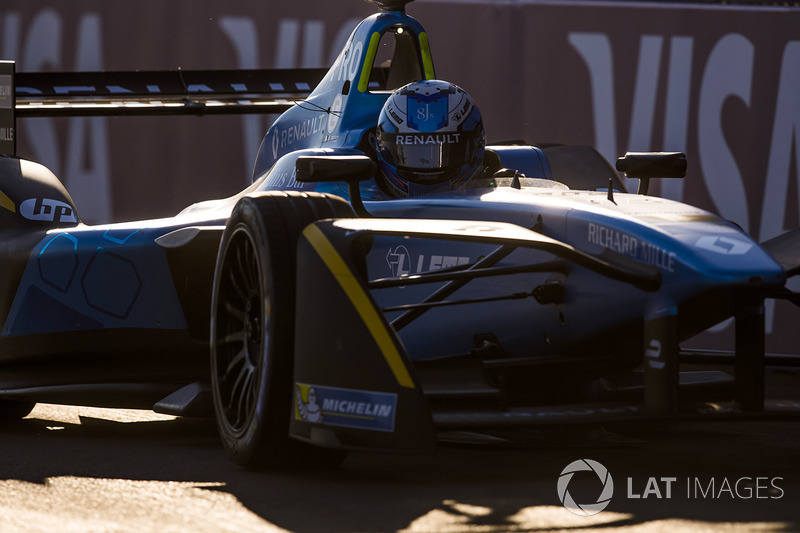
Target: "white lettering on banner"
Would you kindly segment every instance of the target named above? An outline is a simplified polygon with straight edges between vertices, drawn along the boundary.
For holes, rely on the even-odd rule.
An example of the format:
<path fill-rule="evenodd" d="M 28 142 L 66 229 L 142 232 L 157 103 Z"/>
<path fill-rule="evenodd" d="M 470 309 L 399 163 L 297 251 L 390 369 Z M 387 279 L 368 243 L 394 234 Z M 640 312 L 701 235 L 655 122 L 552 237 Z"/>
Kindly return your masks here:
<path fill-rule="evenodd" d="M 321 20 L 309 20 L 302 23 L 296 19 L 280 19 L 278 26 L 273 64 L 273 68 L 314 68 L 323 66 L 323 50 L 325 30 L 325 22 Z M 248 69 L 260 68 L 258 33 L 256 21 L 253 17 L 226 16 L 221 18 L 220 27 L 231 42 L 237 55 L 239 68 Z M 267 126 L 259 115 L 248 115 L 243 117 L 244 149 L 244 168 L 249 168 L 256 159 L 262 138 Z M 343 24 L 331 46 L 335 55 L 341 49 L 353 27 L 357 24 L 358 20 L 350 19 Z M 273 158 L 278 157 L 280 147 L 289 143 L 289 136 L 296 140 L 306 135 L 301 133 L 295 134 L 288 132 L 283 137 L 277 136 L 272 140 Z M 303 37 L 301 49 L 300 44 L 301 32 Z M 298 54 L 301 59 L 298 63 Z"/>
<path fill-rule="evenodd" d="M 665 116 L 664 149 L 671 151 L 686 151 L 688 131 L 688 121 L 690 105 L 690 90 L 693 43 L 693 37 L 671 37 Z M 678 200 L 683 199 L 684 180 L 680 179 L 662 180 L 661 185 L 662 197 Z"/>
<path fill-rule="evenodd" d="M 88 222 L 98 223 L 110 221 L 113 215 L 111 198 L 110 165 L 107 125 L 107 119 L 100 117 L 74 117 L 69 119 L 65 147 L 62 152 L 54 119 L 45 118 L 26 120 L 23 131 L 33 153 L 33 159 L 45 165 L 63 180 L 75 202 L 80 205 L 83 218 Z M 63 25 L 61 16 L 54 9 L 43 9 L 35 15 L 23 34 L 20 16 L 13 14 L 6 15 L 1 22 L 4 32 L 0 56 L 17 58 L 19 71 L 53 71 L 76 70 L 94 71 L 103 70 L 101 28 L 101 20 L 99 14 L 87 12 L 78 21 L 76 47 L 73 66 L 63 65 L 61 58 L 67 55 L 62 51 Z"/>
<path fill-rule="evenodd" d="M 109 153 L 107 119 L 103 117 L 77 117 L 70 119 L 67 149 L 65 155 L 64 182 L 76 204 L 81 206 L 81 217 L 89 223 L 110 222 L 113 214 L 110 175 L 110 157 Z M 77 47 L 75 59 L 75 69 L 81 71 L 103 70 L 101 20 L 98 14 L 88 13 L 79 20 Z M 88 143 L 89 149 L 84 148 Z"/>
<path fill-rule="evenodd" d="M 221 29 L 231 42 L 233 46 L 239 68 L 246 69 L 255 69 L 259 67 L 258 44 L 258 35 L 255 20 L 251 17 L 224 16 L 219 23 Z M 263 134 L 266 129 L 266 122 L 261 116 L 255 114 L 242 116 L 243 128 L 243 146 L 244 168 L 248 170 L 256 159 Z M 250 183 L 250 177 L 244 172 L 245 185 Z"/>
<path fill-rule="evenodd" d="M 301 21 L 296 19 L 281 19 L 278 25 L 275 60 L 273 64 L 274 68 L 314 68 L 323 66 L 323 43 L 325 32 L 325 22 L 321 20 L 308 20 L 302 22 L 302 32 L 303 38 L 302 49 L 299 50 L 301 30 Z M 337 53 L 341 48 L 342 42 L 338 42 L 336 49 Z M 301 59 L 298 63 L 298 52 L 301 52 Z"/>
<path fill-rule="evenodd" d="M 589 71 L 594 119 L 595 148 L 609 161 L 615 160 L 618 155 L 616 140 L 616 117 L 614 101 L 614 76 L 610 41 L 607 35 L 599 33 L 570 32 L 568 36 L 568 42 L 579 52 Z"/>
<path fill-rule="evenodd" d="M 18 36 L 23 44 L 19 53 L 13 57 L 18 57 L 18 71 L 68 70 L 62 67 L 60 60 L 61 55 L 62 27 L 61 19 L 53 9 L 44 9 L 35 16 L 30 24 L 26 36 L 21 33 L 21 21 L 17 19 L 13 21 L 6 20 L 5 29 L 12 23 L 18 25 L 12 33 Z M 29 120 L 20 131 L 28 139 L 33 155 L 33 159 L 49 168 L 56 175 L 62 177 L 60 149 L 54 121 L 50 119 Z M 10 46 L 18 49 L 16 42 Z M 4 40 L 4 45 L 8 46 L 8 42 Z M 2 57 L 8 57 L 5 52 Z"/>
<path fill-rule="evenodd" d="M 629 144 L 634 143 L 643 147 L 648 147 L 652 145 L 652 136 L 655 111 L 659 69 L 663 38 L 655 35 L 642 35 L 636 75 L 629 139 Z M 630 149 L 638 150 L 637 146 Z"/>
<path fill-rule="evenodd" d="M 312 68 L 328 66 L 334 63 L 353 29 L 360 21 L 360 19 L 352 18 L 344 22 L 337 32 L 330 46 L 330 58 L 326 61 L 324 57 L 324 39 L 326 31 L 326 21 L 314 19 L 303 22 L 302 27 L 302 49 L 300 49 L 301 21 L 296 19 L 280 19 L 276 33 L 275 54 L 272 66 L 276 68 Z M 255 20 L 249 17 L 248 18 L 255 26 Z M 298 55 L 302 58 L 298 62 Z M 254 34 L 253 39 L 258 37 Z"/>
<path fill-rule="evenodd" d="M 297 68 L 297 53 L 300 30 L 300 21 L 293 19 L 282 19 L 278 25 L 276 44 L 276 51 L 273 66 L 275 68 Z"/>
<path fill-rule="evenodd" d="M 718 212 L 725 218 L 736 221 L 744 228 L 750 228 L 746 195 L 741 173 L 734 157 L 726 142 L 722 128 L 722 106 L 730 96 L 739 97 L 748 107 L 750 103 L 754 50 L 753 45 L 742 36 L 737 34 L 731 34 L 722 38 L 714 47 L 707 62 L 701 85 L 698 112 L 698 144 L 700 164 L 705 181 Z"/>
<path fill-rule="evenodd" d="M 569 42 L 578 51 L 589 70 L 594 118 L 595 147 L 608 161 L 614 161 L 620 154 L 616 142 L 617 134 L 613 58 L 610 40 L 606 34 L 574 32 L 568 35 Z M 643 35 L 639 54 L 627 151 L 648 151 L 652 149 L 652 138 L 663 36 Z M 689 94 L 693 41 L 691 37 L 676 36 L 670 39 L 670 55 L 666 99 L 666 117 L 663 151 L 686 151 L 686 140 L 688 128 Z M 670 180 L 661 185 L 666 197 L 681 201 L 683 192 L 683 182 L 679 180 Z M 625 178 L 627 185 L 636 186 L 636 180 Z"/>
<path fill-rule="evenodd" d="M 781 64 L 781 76 L 779 82 L 775 114 L 766 173 L 765 198 L 776 201 L 766 204 L 762 212 L 759 241 L 763 242 L 793 228 L 784 227 L 789 186 L 789 181 L 792 158 L 794 155 L 795 171 L 800 168 L 800 90 L 800 41 L 792 41 L 785 46 Z M 800 190 L 797 190 L 798 200 L 800 200 Z"/>
<path fill-rule="evenodd" d="M 312 68 L 326 66 L 323 62 L 323 50 L 326 27 L 323 20 L 309 20 L 302 23 L 296 19 L 281 19 L 278 24 L 273 68 Z M 330 47 L 332 52 L 329 64 L 333 63 L 340 80 L 343 74 L 351 79 L 356 74 L 360 61 L 362 46 L 360 42 L 354 47 L 346 41 L 352 30 L 361 20 L 348 18 L 339 29 Z M 273 159 L 278 159 L 282 149 L 311 134 L 322 132 L 323 116 L 318 120 L 310 120 L 288 130 L 274 132 L 271 145 Z M 252 146 L 248 145 L 245 163 L 248 167 L 256 159 L 264 129 L 253 135 L 254 123 L 252 119 L 245 127 L 246 139 L 253 139 Z M 245 24 L 239 20 L 234 26 L 229 20 L 224 28 L 230 39 L 235 42 L 239 42 L 238 48 L 257 49 L 257 34 L 254 30 L 249 40 L 254 43 L 245 45 L 241 42 L 242 38 L 237 29 Z M 348 43 L 348 52 L 339 57 L 339 52 Z M 357 60 L 353 61 L 354 52 L 360 56 Z M 248 19 L 250 23 L 255 27 L 255 21 Z M 300 50 L 301 32 L 303 37 Z M 302 58 L 298 62 L 298 54 Z"/>
<path fill-rule="evenodd" d="M 763 242 L 794 228 L 784 226 L 784 222 L 787 218 L 787 202 L 789 197 L 791 165 L 793 156 L 795 172 L 800 168 L 800 90 L 800 41 L 790 41 L 786 46 L 783 52 L 775 113 L 765 181 L 764 206 L 762 210 L 759 241 Z M 770 299 L 765 302 L 765 313 L 768 334 L 772 332 L 776 300 Z M 787 282 L 788 289 L 796 292 L 800 290 L 800 278 L 794 277 Z M 798 204 L 800 204 L 800 189 L 798 192 Z"/>
<path fill-rule="evenodd" d="M 569 43 L 577 50 L 589 70 L 594 114 L 595 147 L 608 161 L 614 161 L 620 153 L 617 148 L 617 134 L 613 60 L 610 41 L 607 34 L 574 32 L 568 35 Z M 641 39 L 627 150 L 634 151 L 647 151 L 652 149 L 652 137 L 663 37 L 655 35 L 643 35 Z M 693 39 L 689 37 L 672 37 L 670 41 L 670 58 L 666 96 L 667 116 L 664 134 L 664 150 L 685 152 L 689 107 L 689 88 Z M 681 180 L 670 180 L 666 197 L 678 200 L 682 199 L 683 189 Z M 627 185 L 636 186 L 635 180 L 625 178 Z"/>

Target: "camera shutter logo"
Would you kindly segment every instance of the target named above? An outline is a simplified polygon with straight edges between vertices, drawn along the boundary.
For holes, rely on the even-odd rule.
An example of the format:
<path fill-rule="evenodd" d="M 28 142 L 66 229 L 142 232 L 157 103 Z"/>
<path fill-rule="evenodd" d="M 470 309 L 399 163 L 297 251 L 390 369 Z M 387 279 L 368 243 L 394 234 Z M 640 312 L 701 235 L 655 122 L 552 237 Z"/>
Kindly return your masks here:
<path fill-rule="evenodd" d="M 613 495 L 613 481 L 611 475 L 603 465 L 596 461 L 589 459 L 580 459 L 568 464 L 561 473 L 557 485 L 558 495 L 562 503 L 569 511 L 582 516 L 591 516 L 597 514 L 607 507 Z M 568 486 L 574 474 L 581 471 L 592 471 L 596 474 L 603 485 L 602 490 L 596 502 L 592 503 L 576 503 L 568 491 Z"/>

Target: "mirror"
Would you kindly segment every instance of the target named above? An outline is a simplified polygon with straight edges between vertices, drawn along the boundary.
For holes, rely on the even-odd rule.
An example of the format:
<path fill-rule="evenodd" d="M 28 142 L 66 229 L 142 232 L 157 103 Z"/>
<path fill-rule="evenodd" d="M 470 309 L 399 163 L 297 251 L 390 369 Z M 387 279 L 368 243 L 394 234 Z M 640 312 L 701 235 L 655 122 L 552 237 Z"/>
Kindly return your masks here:
<path fill-rule="evenodd" d="M 355 183 L 371 179 L 377 171 L 377 164 L 366 155 L 332 155 L 330 156 L 299 156 L 296 161 L 296 179 L 301 182 L 340 182 Z"/>
<path fill-rule="evenodd" d="M 616 161 L 616 169 L 624 173 L 628 178 L 684 178 L 687 166 L 685 153 L 679 152 L 629 152 Z"/>
<path fill-rule="evenodd" d="M 650 178 L 684 178 L 686 173 L 687 165 L 686 155 L 681 152 L 628 152 L 622 157 L 616 160 L 616 169 L 625 173 L 626 177 L 640 179 L 638 194 L 647 195 L 649 188 Z"/>

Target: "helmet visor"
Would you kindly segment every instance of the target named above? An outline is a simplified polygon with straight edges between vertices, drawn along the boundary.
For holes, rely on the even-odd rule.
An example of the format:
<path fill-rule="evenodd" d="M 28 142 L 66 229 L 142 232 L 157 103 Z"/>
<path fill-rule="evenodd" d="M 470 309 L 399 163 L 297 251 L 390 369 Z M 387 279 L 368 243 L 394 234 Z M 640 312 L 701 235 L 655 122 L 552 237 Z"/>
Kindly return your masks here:
<path fill-rule="evenodd" d="M 379 139 L 381 146 L 382 155 L 399 169 L 428 171 L 459 167 L 464 164 L 470 162 L 479 146 L 480 132 L 457 132 L 423 133 L 390 133 L 380 132 Z"/>

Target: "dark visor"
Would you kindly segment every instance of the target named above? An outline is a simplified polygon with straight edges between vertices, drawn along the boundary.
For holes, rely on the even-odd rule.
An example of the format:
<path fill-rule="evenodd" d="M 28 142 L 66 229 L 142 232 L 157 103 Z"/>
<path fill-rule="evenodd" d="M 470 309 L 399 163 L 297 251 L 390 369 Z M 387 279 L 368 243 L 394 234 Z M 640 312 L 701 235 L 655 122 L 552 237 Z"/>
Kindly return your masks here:
<path fill-rule="evenodd" d="M 412 170 L 431 170 L 458 167 L 470 161 L 474 152 L 478 148 L 475 143 L 480 137 L 480 132 L 400 133 L 384 133 L 379 134 L 379 140 L 383 145 L 383 150 L 391 154 L 391 159 L 397 168 Z"/>

